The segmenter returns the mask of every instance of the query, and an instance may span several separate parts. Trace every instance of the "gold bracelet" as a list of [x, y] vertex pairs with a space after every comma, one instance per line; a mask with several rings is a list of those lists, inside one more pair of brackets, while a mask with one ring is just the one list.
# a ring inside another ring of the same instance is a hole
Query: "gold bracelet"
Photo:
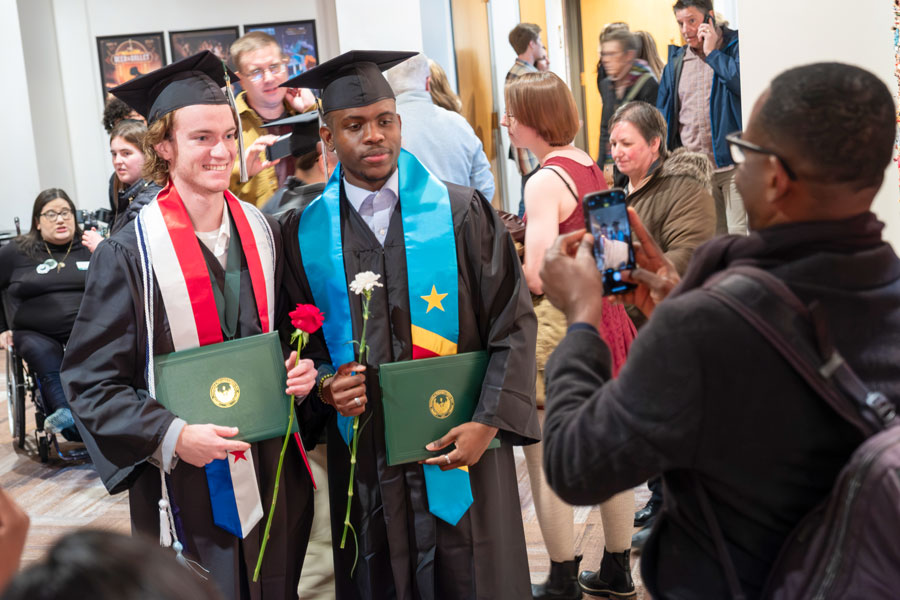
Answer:
[[320, 399], [324, 402], [323, 393], [323, 389], [325, 381], [335, 376], [334, 372], [323, 376], [320, 380], [318, 386], [318, 391]]

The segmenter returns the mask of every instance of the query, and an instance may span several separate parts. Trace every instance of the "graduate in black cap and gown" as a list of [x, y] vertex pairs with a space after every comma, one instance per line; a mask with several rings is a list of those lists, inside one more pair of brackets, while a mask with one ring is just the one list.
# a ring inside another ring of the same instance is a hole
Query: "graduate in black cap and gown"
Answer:
[[[513, 242], [492, 207], [477, 190], [439, 181], [411, 154], [401, 150], [401, 125], [391, 88], [380, 73], [415, 53], [353, 51], [332, 59], [283, 85], [321, 89], [322, 138], [340, 160], [322, 195], [302, 210], [287, 213], [281, 222], [285, 249], [285, 284], [292, 302], [313, 302], [326, 314], [322, 332], [311, 340], [308, 355], [317, 360], [319, 385], [303, 406], [311, 418], [327, 423], [328, 466], [338, 599], [530, 599], [530, 582], [512, 446], [534, 443], [540, 437], [534, 393], [536, 319]], [[453, 451], [425, 462], [389, 466], [386, 459], [384, 414], [378, 380], [378, 365], [480, 350], [490, 353], [487, 373], [472, 421], [454, 428], [429, 448]], [[349, 283], [366, 270], [379, 275], [383, 286], [373, 289], [366, 335], [368, 350], [364, 366], [357, 364], [351, 339], [359, 340], [362, 319], [361, 296], [346, 292]], [[352, 534], [341, 551], [350, 469], [348, 442], [354, 435], [347, 425], [358, 415], [356, 479], [349, 518], [358, 540], [358, 563]], [[501, 448], [487, 449], [494, 436], [501, 440]]]
[[[148, 119], [150, 176], [165, 188], [130, 223], [99, 247], [93, 256], [85, 293], [65, 356], [61, 374], [77, 425], [101, 478], [111, 494], [128, 490], [133, 531], [155, 537], [195, 564], [193, 569], [214, 581], [225, 599], [281, 599], [295, 597], [311, 520], [312, 484], [297, 446], [287, 451], [277, 510], [258, 583], [251, 580], [261, 544], [263, 508], [269, 508], [282, 439], [249, 444], [236, 440], [237, 428], [185, 423], [155, 400], [154, 356], [275, 330], [276, 315], [288, 312], [276, 306], [281, 274], [279, 225], [227, 191], [240, 128], [225, 92], [225, 64], [206, 51], [130, 81], [111, 91]], [[315, 372], [311, 361], [301, 361], [297, 386], [290, 391], [301, 397], [312, 388]], [[212, 475], [230, 473], [230, 492]]]

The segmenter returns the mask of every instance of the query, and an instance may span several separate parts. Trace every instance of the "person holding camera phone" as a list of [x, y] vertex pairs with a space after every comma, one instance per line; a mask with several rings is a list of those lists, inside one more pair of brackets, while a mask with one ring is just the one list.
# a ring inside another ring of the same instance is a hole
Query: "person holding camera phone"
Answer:
[[[704, 284], [734, 267], [756, 267], [783, 281], [804, 307], [818, 304], [839, 353], [869, 390], [880, 392], [896, 406], [900, 393], [900, 364], [897, 360], [900, 312], [883, 308], [900, 306], [900, 260], [882, 235], [883, 225], [870, 210], [892, 156], [896, 111], [888, 87], [875, 75], [850, 65], [823, 63], [794, 68], [777, 76], [755, 104], [745, 131], [727, 136], [737, 168], [735, 178], [748, 211], [751, 235], [718, 236], [696, 249], [682, 278], [630, 208], [637, 268], [622, 278], [640, 285], [620, 300], [638, 306], [650, 319], [634, 343], [626, 365], [613, 380], [610, 355], [592, 324], [606, 307], [596, 299], [603, 287], [591, 253], [592, 239], [579, 232], [560, 237], [547, 254], [541, 274], [547, 296], [566, 316], [570, 327], [546, 368], [547, 414], [544, 432], [545, 464], [549, 484], [568, 502], [592, 504], [659, 474], [665, 486], [665, 503], [642, 552], [641, 569], [646, 592], [654, 598], [747, 598], [772, 597], [764, 587], [782, 547], [806, 516], [829, 496], [837, 477], [864, 436], [836, 412], [767, 338]], [[863, 544], [850, 541], [827, 556], [856, 556]], [[835, 571], [872, 568], [858, 562], [838, 564]], [[730, 559], [733, 577], [727, 576], [723, 555]], [[707, 516], [712, 515], [721, 534], [717, 536]], [[708, 495], [706, 509], [697, 488]]]
[[[538, 407], [544, 407], [543, 371], [547, 358], [565, 334], [565, 317], [543, 297], [543, 285], [539, 272], [546, 251], [560, 233], [583, 229], [585, 221], [581, 198], [589, 193], [606, 189], [606, 183], [601, 169], [588, 154], [570, 144], [581, 125], [573, 97], [565, 83], [552, 72], [524, 74], [507, 85], [505, 93], [507, 110], [501, 122], [507, 128], [513, 146], [528, 150], [538, 157], [541, 166], [525, 184], [526, 227], [524, 265], [525, 277], [533, 296], [538, 323], [536, 388]], [[549, 577], [545, 583], [532, 586], [533, 599], [581, 599], [582, 588], [589, 593], [614, 593], [626, 598], [635, 594], [629, 559], [634, 503], [634, 491], [625, 491], [600, 505], [605, 539], [603, 563], [596, 576], [580, 587], [577, 574], [581, 558], [575, 554], [573, 509], [557, 497], [546, 484], [541, 462], [542, 444], [524, 447], [538, 520], [551, 561]], [[613, 351], [615, 370], [621, 369], [636, 331], [623, 308], [604, 301], [603, 316], [594, 322]]]
[[288, 78], [288, 58], [275, 38], [262, 31], [251, 31], [235, 41], [231, 47], [231, 55], [237, 69], [238, 79], [243, 90], [235, 99], [241, 121], [242, 133], [245, 149], [244, 154], [249, 181], [240, 182], [240, 172], [237, 161], [232, 172], [229, 190], [243, 200], [261, 207], [295, 171], [295, 161], [289, 151], [279, 159], [271, 160], [264, 155], [265, 149], [275, 143], [279, 136], [291, 132], [291, 126], [287, 125], [266, 131], [264, 124], [310, 110], [315, 104], [315, 97], [308, 89], [292, 89], [280, 87]]

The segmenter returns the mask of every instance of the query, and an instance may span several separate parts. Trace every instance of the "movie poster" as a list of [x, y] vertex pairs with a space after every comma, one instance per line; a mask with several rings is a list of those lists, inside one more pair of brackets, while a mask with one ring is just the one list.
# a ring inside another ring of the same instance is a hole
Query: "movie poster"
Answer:
[[239, 38], [238, 26], [220, 28], [173, 32], [169, 32], [170, 47], [173, 62], [186, 58], [207, 49], [226, 62], [229, 68], [234, 71], [235, 67], [230, 55], [230, 48], [233, 42]]
[[163, 33], [140, 34], [97, 37], [98, 50], [104, 101], [109, 90], [138, 76], [148, 73], [166, 65]]
[[318, 53], [314, 19], [305, 21], [275, 23], [252, 25], [244, 25], [245, 34], [254, 31], [264, 31], [276, 39], [285, 54], [289, 59], [288, 68], [288, 77], [291, 78], [312, 68], [318, 63]]

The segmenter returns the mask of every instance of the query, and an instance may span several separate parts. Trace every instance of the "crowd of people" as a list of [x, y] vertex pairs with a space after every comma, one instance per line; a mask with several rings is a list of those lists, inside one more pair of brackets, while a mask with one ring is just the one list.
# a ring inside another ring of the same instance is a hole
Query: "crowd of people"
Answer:
[[[34, 203], [30, 231], [0, 249], [0, 347], [13, 345], [37, 376], [49, 432], [82, 442], [109, 493], [128, 492], [133, 537], [86, 530], [63, 536], [44, 558], [16, 574], [29, 517], [0, 489], [0, 597], [58, 599], [79, 591], [97, 598], [567, 599], [636, 597], [631, 551], [638, 547], [645, 591], [655, 598], [789, 597], [779, 555], [797, 524], [831, 497], [835, 480], [870, 432], [856, 421], [895, 424], [900, 372], [894, 349], [900, 337], [900, 264], [870, 207], [893, 151], [894, 102], [883, 81], [862, 69], [832, 62], [801, 66], [777, 76], [757, 100], [742, 132], [738, 36], [705, 0], [677, 0], [672, 10], [684, 40], [662, 63], [651, 35], [614, 22], [600, 32], [597, 85], [603, 102], [599, 154], [594, 158], [572, 143], [582, 124], [571, 90], [550, 68], [539, 26], [522, 22], [508, 34], [517, 59], [507, 75], [502, 120], [522, 185], [519, 218], [492, 207], [495, 185], [485, 152], [441, 66], [420, 53], [350, 50], [290, 79], [281, 46], [264, 32], [249, 32], [230, 47], [236, 74], [208, 51], [191, 56], [113, 88], [104, 118], [112, 162], [109, 231], [80, 230], [73, 201], [60, 188], [41, 191]], [[184, 420], [161, 400], [164, 356], [245, 340], [271, 333], [279, 338], [287, 380], [275, 384], [295, 401], [297, 436], [245, 441], [239, 428]], [[457, 355], [484, 355], [484, 372], [472, 415], [427, 444], [422, 462], [393, 463], [382, 384], [389, 364], [423, 360], [421, 379]], [[754, 283], [776, 278], [798, 316], [797, 344], [806, 334], [822, 352], [821, 379], [852, 369], [876, 413], [835, 410], [753, 320], [727, 302], [768, 298]], [[531, 584], [513, 453], [522, 446], [537, 519], [551, 563], [546, 581]], [[599, 564], [581, 564], [572, 506], [598, 504], [605, 541]], [[626, 198], [628, 223], [609, 219], [586, 232], [584, 198], [613, 187]], [[622, 247], [626, 293], [606, 296], [597, 254]], [[821, 588], [842, 585], [857, 571], [840, 562]], [[881, 579], [867, 572], [861, 591], [900, 572], [891, 554]], [[636, 513], [635, 488], [647, 482], [653, 495]], [[856, 549], [839, 547], [831, 561], [852, 561]], [[309, 304], [325, 318], [305, 330]], [[235, 98], [226, 87], [232, 77], [244, 90]]]

